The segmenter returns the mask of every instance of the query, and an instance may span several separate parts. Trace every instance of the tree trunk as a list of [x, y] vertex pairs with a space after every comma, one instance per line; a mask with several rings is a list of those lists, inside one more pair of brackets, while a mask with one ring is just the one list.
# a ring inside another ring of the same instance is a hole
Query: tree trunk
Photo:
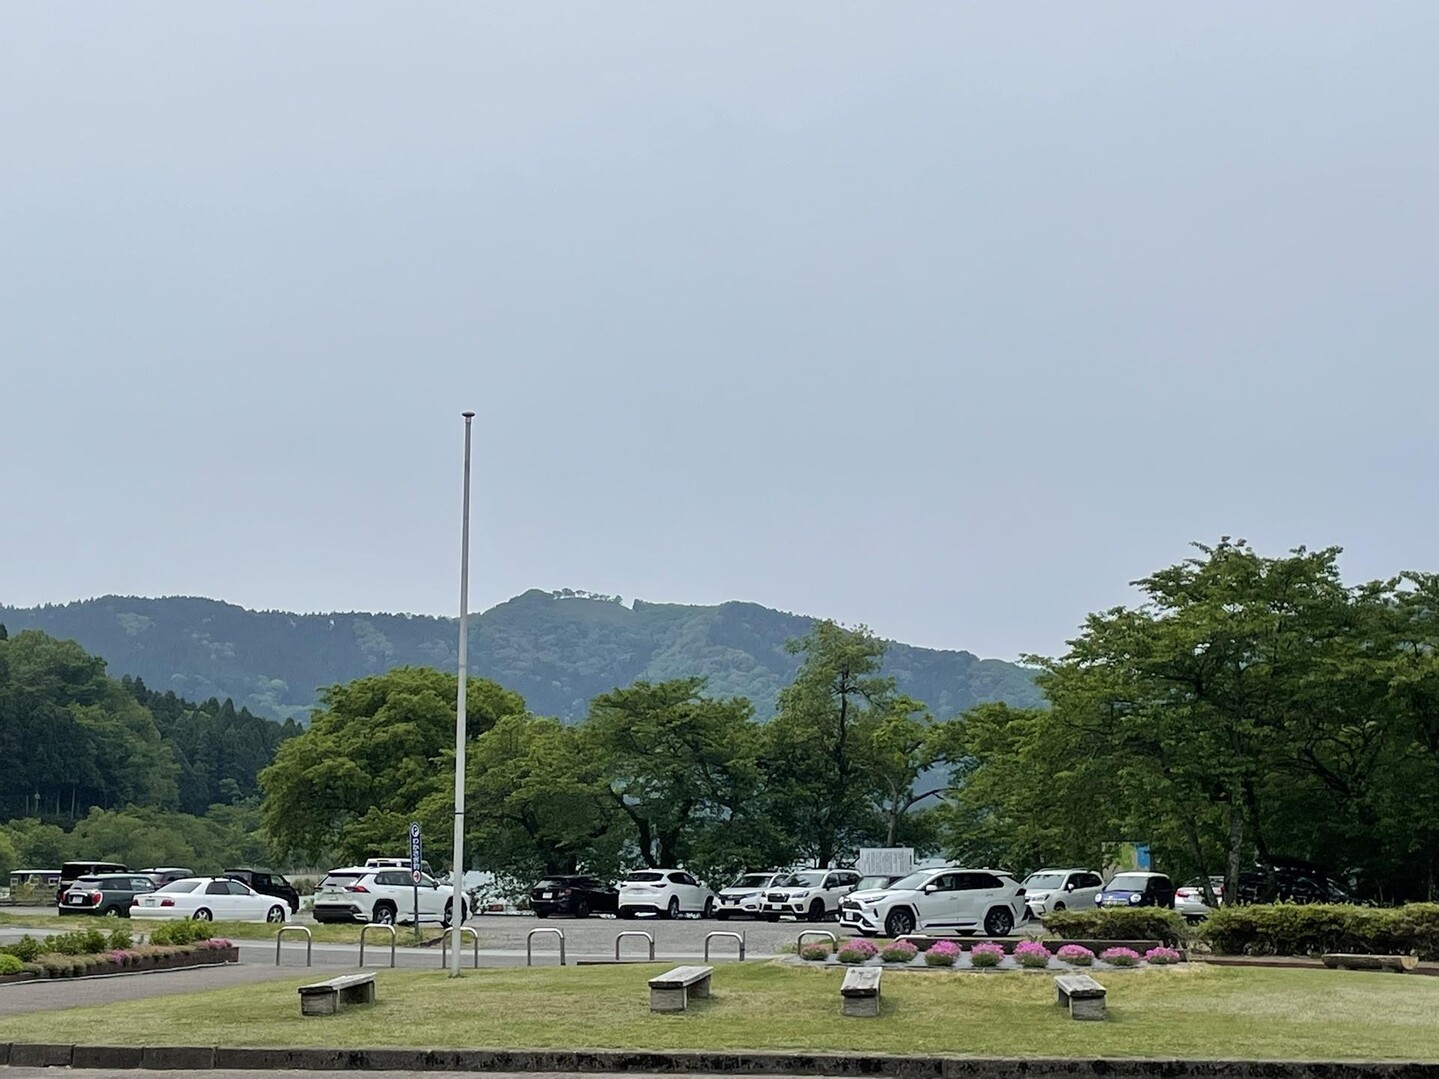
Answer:
[[1228, 857], [1226, 871], [1225, 893], [1228, 903], [1233, 904], [1238, 902], [1239, 894], [1239, 880], [1242, 872], [1243, 858], [1244, 825], [1243, 814], [1239, 805], [1232, 801], [1229, 805], [1229, 822]]
[[1207, 905], [1218, 906], [1203, 855], [1202, 846], [1193, 816], [1188, 816], [1185, 820], [1185, 834], [1190, 853], [1195, 865], [1199, 870], [1204, 900]]

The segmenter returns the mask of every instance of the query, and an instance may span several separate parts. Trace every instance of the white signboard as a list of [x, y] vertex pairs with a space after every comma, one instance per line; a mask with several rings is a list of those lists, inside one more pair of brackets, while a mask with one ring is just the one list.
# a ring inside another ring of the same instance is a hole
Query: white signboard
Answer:
[[914, 865], [914, 852], [912, 848], [896, 848], [862, 848], [859, 852], [856, 868], [861, 875], [906, 875], [913, 871]]

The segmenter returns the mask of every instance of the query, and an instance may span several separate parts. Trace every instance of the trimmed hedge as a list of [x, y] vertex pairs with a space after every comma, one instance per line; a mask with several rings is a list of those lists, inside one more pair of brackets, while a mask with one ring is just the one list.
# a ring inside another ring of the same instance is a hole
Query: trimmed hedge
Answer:
[[23, 972], [25, 968], [25, 963], [13, 955], [7, 954], [0, 954], [0, 976]]
[[196, 943], [211, 938], [212, 929], [208, 921], [190, 920], [179, 920], [162, 923], [149, 933], [149, 943], [156, 945], [186, 945]]
[[1439, 904], [1425, 903], [1393, 908], [1368, 908], [1350, 905], [1324, 905], [1272, 904], [1223, 907], [1211, 913], [1197, 934], [1219, 954], [1312, 956], [1329, 952], [1414, 955], [1423, 960], [1439, 960]]
[[1044, 919], [1045, 930], [1064, 939], [1095, 940], [1156, 940], [1168, 945], [1181, 944], [1189, 935], [1188, 926], [1183, 917], [1172, 910], [1158, 907], [1133, 907], [1059, 911], [1048, 915]]

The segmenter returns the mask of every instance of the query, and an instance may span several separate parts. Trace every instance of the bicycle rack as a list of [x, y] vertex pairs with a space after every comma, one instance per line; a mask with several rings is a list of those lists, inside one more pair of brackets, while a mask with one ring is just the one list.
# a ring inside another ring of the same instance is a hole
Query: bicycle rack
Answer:
[[[463, 925], [460, 929], [460, 938], [462, 943], [467, 933], [472, 940], [473, 946], [473, 969], [479, 969], [479, 937], [476, 929]], [[443, 969], [448, 966], [447, 955], [452, 932], [448, 929], [442, 937], [441, 952], [441, 965]]]
[[532, 966], [532, 946], [534, 937], [542, 934], [555, 936], [559, 938], [559, 958], [561, 967], [566, 965], [565, 940], [564, 932], [556, 928], [543, 927], [530, 930], [526, 939], [526, 950], [527, 966]]
[[615, 943], [615, 958], [617, 962], [620, 958], [621, 941], [625, 938], [642, 938], [648, 942], [648, 959], [653, 962], [655, 958], [655, 942], [653, 937], [650, 933], [643, 931], [623, 931], [616, 936]]
[[390, 967], [394, 968], [396, 964], [396, 946], [397, 934], [395, 929], [392, 925], [376, 924], [367, 924], [361, 928], [359, 950], [359, 966], [363, 968], [366, 939], [366, 934], [372, 930], [384, 930], [390, 933], [391, 957]]
[[739, 946], [738, 957], [740, 961], [744, 961], [746, 952], [745, 938], [743, 933], [723, 931], [715, 931], [707, 934], [704, 940], [704, 960], [708, 962], [711, 941], [716, 938], [726, 938], [736, 940]]
[[838, 942], [835, 934], [824, 930], [803, 930], [798, 936], [796, 946], [796, 954], [803, 948], [805, 939], [809, 937], [823, 937], [828, 939], [833, 947], [837, 947]]
[[310, 967], [312, 959], [312, 946], [313, 940], [311, 931], [304, 925], [288, 924], [280, 927], [276, 936], [276, 967], [281, 964], [281, 944], [283, 936], [288, 932], [294, 932], [303, 933], [306, 939], [306, 966]]

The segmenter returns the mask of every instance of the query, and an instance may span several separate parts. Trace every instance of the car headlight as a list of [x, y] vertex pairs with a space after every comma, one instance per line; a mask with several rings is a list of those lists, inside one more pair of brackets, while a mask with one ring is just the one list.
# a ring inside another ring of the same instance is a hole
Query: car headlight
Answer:
[[1140, 902], [1142, 897], [1138, 894], [1132, 894], [1127, 898], [1130, 905], [1138, 905]]
[[806, 898], [809, 894], [808, 890], [802, 890], [800, 891], [796, 891], [791, 893], [789, 898], [792, 900], [797, 900]]

